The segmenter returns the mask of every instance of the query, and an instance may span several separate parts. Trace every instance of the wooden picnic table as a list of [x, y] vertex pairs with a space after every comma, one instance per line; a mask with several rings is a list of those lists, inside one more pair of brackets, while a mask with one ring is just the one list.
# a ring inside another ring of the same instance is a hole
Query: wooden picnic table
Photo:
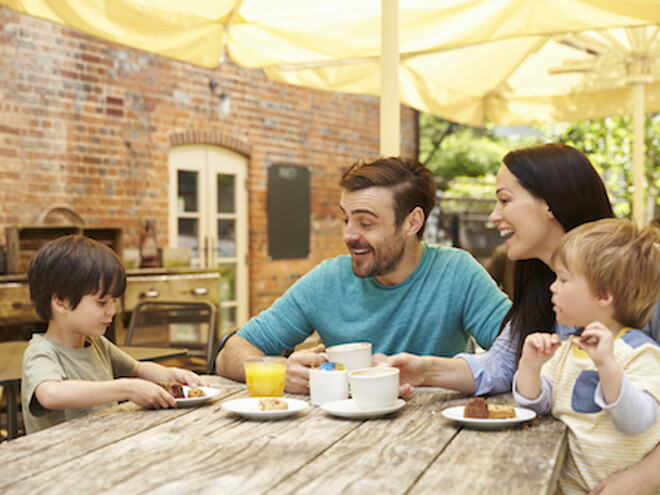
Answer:
[[[225, 400], [248, 397], [244, 384], [209, 375], [208, 384], [221, 390], [219, 395], [196, 407], [183, 409], [145, 410], [128, 401], [98, 414], [75, 420], [0, 445], [0, 462], [4, 473], [0, 480], [0, 491], [4, 494], [46, 493], [190, 493], [273, 494], [290, 493], [313, 494], [492, 494], [525, 495], [553, 493], [567, 443], [565, 425], [549, 417], [503, 430], [482, 431], [465, 428], [442, 417], [443, 408], [464, 404], [469, 398], [444, 389], [420, 388], [407, 398], [405, 406], [391, 415], [370, 419], [337, 418], [314, 406], [285, 419], [258, 421], [245, 419], [221, 408]], [[490, 398], [492, 403], [513, 403], [510, 394]], [[292, 398], [308, 399], [304, 396], [285, 395]]]

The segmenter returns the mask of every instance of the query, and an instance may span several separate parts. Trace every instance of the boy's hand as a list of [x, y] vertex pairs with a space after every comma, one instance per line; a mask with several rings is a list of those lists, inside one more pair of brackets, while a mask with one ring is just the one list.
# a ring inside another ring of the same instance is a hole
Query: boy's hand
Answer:
[[587, 353], [599, 368], [614, 361], [613, 347], [613, 343], [615, 335], [610, 329], [600, 322], [594, 322], [586, 326], [580, 337], [573, 338], [572, 342]]
[[536, 368], [539, 368], [553, 356], [556, 350], [561, 344], [558, 334], [540, 333], [532, 333], [525, 338], [521, 358], [521, 365], [525, 365]]
[[201, 377], [192, 371], [180, 368], [172, 367], [168, 367], [169, 377], [166, 381], [172, 381], [185, 384], [191, 386], [206, 386], [207, 384]]
[[159, 385], [150, 381], [137, 378], [124, 379], [128, 392], [127, 399], [142, 407], [151, 409], [176, 407], [176, 402], [173, 396]]

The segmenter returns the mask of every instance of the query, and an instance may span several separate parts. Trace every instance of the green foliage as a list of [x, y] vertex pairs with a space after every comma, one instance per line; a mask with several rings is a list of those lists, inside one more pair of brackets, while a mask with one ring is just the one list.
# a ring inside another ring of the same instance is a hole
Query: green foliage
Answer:
[[[574, 122], [562, 125], [548, 126], [547, 131], [552, 140], [563, 142], [582, 150], [590, 159], [603, 178], [617, 215], [628, 218], [631, 214], [633, 173], [632, 168], [633, 139], [632, 132], [632, 118], [628, 116]], [[655, 203], [654, 211], [649, 212], [651, 216], [657, 216], [660, 212], [660, 203], [657, 198], [660, 186], [660, 174], [658, 164], [660, 156], [660, 117], [657, 113], [647, 116], [645, 127], [645, 173], [648, 198]]]
[[[551, 141], [564, 142], [585, 152], [603, 178], [618, 216], [629, 216], [632, 202], [632, 122], [629, 116], [550, 125], [538, 127], [538, 134], [510, 137], [497, 136], [492, 127], [472, 128], [452, 123], [427, 114], [420, 114], [419, 158], [436, 176], [444, 197], [475, 199], [462, 205], [472, 210], [485, 210], [493, 198], [494, 175], [499, 167], [503, 156], [510, 150]], [[646, 164], [645, 175], [648, 186], [647, 193], [652, 203], [648, 212], [652, 217], [660, 214], [660, 114], [647, 115], [645, 136], [646, 152]], [[459, 204], [447, 203], [446, 207], [453, 211]]]
[[453, 179], [460, 176], [477, 177], [495, 173], [506, 149], [497, 137], [488, 128], [473, 128], [456, 124], [425, 114], [420, 114], [420, 139], [419, 143], [420, 159], [440, 180], [438, 185], [443, 189], [449, 186]]

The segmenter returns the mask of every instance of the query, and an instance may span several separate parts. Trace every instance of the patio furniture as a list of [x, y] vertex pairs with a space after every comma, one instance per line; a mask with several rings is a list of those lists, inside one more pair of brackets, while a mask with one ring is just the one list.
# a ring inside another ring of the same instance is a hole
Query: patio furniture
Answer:
[[189, 351], [189, 355], [164, 364], [170, 364], [205, 373], [212, 358], [212, 353], [216, 338], [217, 326], [217, 308], [208, 301], [181, 302], [156, 300], [154, 301], [144, 301], [136, 305], [132, 312], [126, 336], [125, 345], [137, 346], [186, 347]]
[[[275, 420], [248, 420], [222, 408], [224, 401], [248, 398], [245, 384], [215, 376], [205, 376], [208, 385], [219, 390], [219, 394], [194, 407], [157, 410], [146, 410], [129, 401], [95, 415], [80, 418], [6, 443], [0, 449], [0, 464], [4, 469], [0, 484], [2, 494], [47, 493], [230, 493], [236, 495], [295, 493], [315, 494], [358, 493], [386, 495], [440, 493], [462, 494], [493, 493], [512, 495], [543, 495], [554, 492], [566, 445], [566, 426], [549, 416], [525, 425], [486, 431], [468, 429], [442, 417], [442, 409], [466, 404], [467, 396], [443, 389], [419, 387], [396, 413], [371, 419], [354, 419], [331, 416], [319, 407], [311, 406], [291, 416]], [[493, 403], [512, 404], [511, 394], [489, 398]], [[284, 398], [309, 400], [309, 396], [285, 394]]]

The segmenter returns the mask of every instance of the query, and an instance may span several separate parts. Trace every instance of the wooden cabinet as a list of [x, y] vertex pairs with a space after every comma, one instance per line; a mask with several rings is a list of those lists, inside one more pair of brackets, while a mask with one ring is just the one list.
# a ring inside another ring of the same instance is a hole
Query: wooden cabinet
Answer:
[[188, 301], [205, 300], [219, 306], [220, 298], [220, 272], [201, 272], [199, 273], [192, 273], [134, 276], [130, 274], [127, 278], [127, 285], [123, 300], [124, 304], [124, 311], [131, 312], [138, 303], [146, 300], [169, 301], [183, 302]]
[[43, 245], [50, 240], [64, 235], [75, 234], [82, 234], [102, 242], [110, 247], [122, 258], [122, 228], [116, 228], [100, 226], [72, 225], [50, 225], [46, 226], [6, 226], [6, 252], [7, 274], [25, 273], [30, 260]]
[[[161, 271], [157, 273], [149, 269], [147, 270], [130, 270], [127, 275], [127, 284], [125, 293], [119, 302], [113, 326], [108, 333], [109, 337], [119, 343], [124, 343], [126, 328], [131, 313], [137, 304], [144, 301], [174, 301], [178, 302], [197, 301], [207, 301], [220, 309], [221, 272], [215, 271]], [[39, 322], [29, 295], [29, 288], [24, 274], [14, 276], [0, 276], [0, 326], [11, 326]]]
[[11, 282], [7, 283], [0, 283], [0, 325], [7, 325], [27, 323], [39, 321], [34, 305], [30, 299], [28, 284], [23, 282]]
[[127, 277], [127, 284], [123, 299], [123, 318], [118, 319], [115, 329], [115, 337], [118, 342], [124, 342], [131, 313], [139, 303], [147, 301], [174, 302], [180, 303], [185, 302], [206, 301], [214, 305], [218, 313], [216, 320], [216, 326], [213, 330], [214, 334], [213, 339], [217, 338], [219, 330], [219, 319], [221, 276], [219, 272], [201, 272], [173, 273], [168, 273], [137, 275], [129, 273]]

